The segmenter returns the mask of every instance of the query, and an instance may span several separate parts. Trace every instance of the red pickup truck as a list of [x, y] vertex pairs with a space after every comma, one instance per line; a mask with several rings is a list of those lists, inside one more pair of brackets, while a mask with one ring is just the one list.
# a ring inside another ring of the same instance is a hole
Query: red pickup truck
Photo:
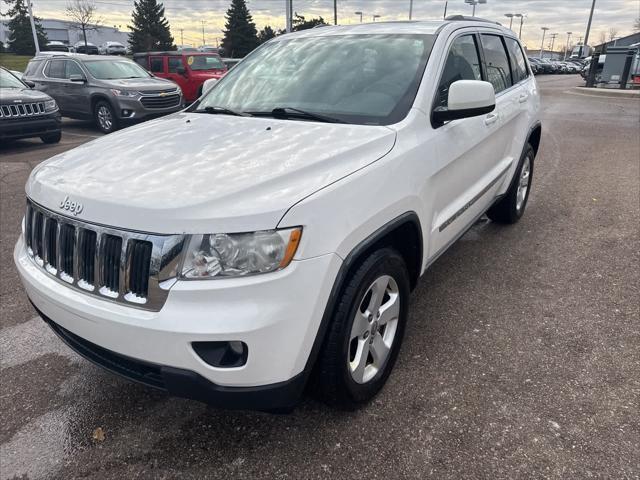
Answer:
[[134, 54], [134, 61], [158, 77], [168, 79], [176, 83], [181, 87], [186, 102], [194, 102], [202, 93], [202, 86], [205, 80], [212, 78], [218, 79], [226, 74], [227, 68], [218, 54], [199, 52], [147, 52]]

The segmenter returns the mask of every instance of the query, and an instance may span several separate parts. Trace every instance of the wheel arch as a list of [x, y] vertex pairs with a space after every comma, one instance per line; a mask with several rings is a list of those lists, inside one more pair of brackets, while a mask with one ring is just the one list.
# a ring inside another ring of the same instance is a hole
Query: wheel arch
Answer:
[[93, 94], [90, 98], [91, 104], [91, 113], [92, 117], [94, 115], [96, 106], [99, 101], [104, 101], [108, 103], [116, 114], [117, 116], [117, 111], [112, 101], [105, 95], [101, 93], [95, 93], [97, 94]]
[[531, 144], [535, 155], [537, 155], [540, 146], [542, 130], [541, 123], [537, 122], [530, 130], [527, 139], [527, 143]]

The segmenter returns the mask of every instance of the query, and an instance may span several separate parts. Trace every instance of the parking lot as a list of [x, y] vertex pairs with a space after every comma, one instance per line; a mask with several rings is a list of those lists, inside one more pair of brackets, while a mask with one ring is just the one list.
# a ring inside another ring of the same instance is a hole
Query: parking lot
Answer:
[[577, 75], [538, 77], [543, 97], [543, 142], [536, 162], [532, 194], [525, 218], [515, 226], [503, 228], [481, 220], [425, 274], [414, 293], [405, 342], [395, 369], [381, 394], [367, 407], [352, 413], [336, 412], [309, 398], [289, 416], [218, 410], [196, 402], [172, 398], [108, 374], [69, 351], [36, 315], [23, 292], [11, 258], [25, 204], [24, 184], [31, 169], [41, 161], [100, 135], [87, 122], [65, 120], [62, 143], [51, 146], [32, 139], [0, 146], [1, 202], [0, 220], [1, 370], [0, 478], [58, 479], [87, 478], [115, 479], [210, 478], [272, 479], [521, 478], [640, 478], [640, 141], [638, 135], [640, 99], [585, 95], [572, 88], [583, 83]]

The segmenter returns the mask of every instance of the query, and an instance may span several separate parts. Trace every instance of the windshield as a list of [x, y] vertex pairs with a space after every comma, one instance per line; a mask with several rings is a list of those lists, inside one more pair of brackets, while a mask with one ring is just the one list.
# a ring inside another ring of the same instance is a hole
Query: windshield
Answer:
[[297, 109], [333, 118], [346, 123], [385, 125], [397, 122], [404, 118], [412, 105], [434, 41], [435, 35], [342, 35], [298, 38], [270, 42], [258, 49], [229, 72], [191, 111], [204, 111], [209, 107], [253, 114], [271, 112], [275, 109]]
[[0, 69], [0, 88], [21, 88], [19, 89], [25, 88], [25, 85], [13, 75], [9, 72], [3, 69]]
[[102, 60], [98, 61], [88, 61], [84, 62], [86, 67], [94, 78], [104, 80], [134, 78], [146, 78], [150, 77], [149, 73], [133, 62], [125, 60], [117, 61], [107, 61]]
[[212, 55], [195, 55], [187, 57], [187, 62], [191, 70], [197, 71], [217, 69], [224, 69], [225, 67], [222, 61], [218, 56]]

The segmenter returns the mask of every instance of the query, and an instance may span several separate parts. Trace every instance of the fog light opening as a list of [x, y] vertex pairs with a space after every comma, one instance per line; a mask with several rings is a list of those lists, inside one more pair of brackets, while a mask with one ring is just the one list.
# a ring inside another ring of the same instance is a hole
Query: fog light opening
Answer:
[[192, 346], [197, 355], [205, 362], [210, 365], [219, 368], [235, 368], [240, 367], [246, 364], [248, 356], [248, 347], [244, 342], [238, 341], [217, 341], [213, 342], [192, 342]]

